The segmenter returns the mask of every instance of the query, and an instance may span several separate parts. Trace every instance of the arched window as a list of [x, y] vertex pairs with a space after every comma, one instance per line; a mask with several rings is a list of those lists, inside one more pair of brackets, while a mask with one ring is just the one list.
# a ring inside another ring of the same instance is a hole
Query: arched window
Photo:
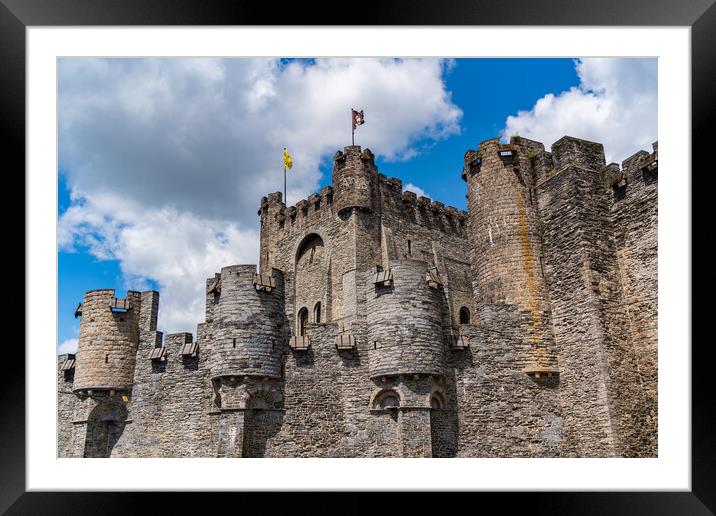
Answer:
[[299, 311], [298, 316], [299, 336], [306, 336], [306, 328], [308, 321], [308, 310], [306, 307], [302, 307]]
[[373, 407], [375, 409], [381, 409], [396, 408], [400, 406], [400, 399], [397, 393], [391, 390], [381, 392], [374, 400]]
[[314, 319], [315, 323], [320, 323], [321, 321], [321, 303], [320, 301], [315, 304], [313, 312], [314, 312]]
[[432, 409], [442, 409], [446, 407], [446, 401], [443, 394], [439, 392], [434, 392], [431, 397], [430, 403]]
[[460, 324], [469, 324], [470, 322], [470, 312], [468, 308], [464, 306], [460, 308], [459, 315], [459, 320]]

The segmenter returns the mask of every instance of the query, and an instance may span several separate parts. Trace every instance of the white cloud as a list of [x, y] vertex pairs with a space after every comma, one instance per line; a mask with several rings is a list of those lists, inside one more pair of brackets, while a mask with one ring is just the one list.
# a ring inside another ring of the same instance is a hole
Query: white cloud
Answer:
[[77, 350], [78, 338], [73, 338], [69, 339], [63, 341], [58, 347], [57, 353], [58, 355], [67, 354], [75, 354]]
[[604, 144], [607, 163], [612, 161], [619, 162], [642, 149], [651, 150], [651, 143], [657, 140], [657, 59], [646, 59], [585, 58], [575, 61], [576, 70], [580, 79], [580, 85], [555, 95], [550, 93], [537, 101], [530, 111], [521, 111], [507, 118], [502, 137], [507, 138], [515, 134], [542, 142], [548, 146], [563, 136], [567, 135], [598, 142]]
[[404, 186], [403, 190], [405, 191], [409, 191], [413, 192], [419, 196], [431, 197], [423, 190], [423, 189], [409, 182]]
[[408, 159], [419, 152], [414, 143], [420, 139], [439, 139], [458, 132], [461, 111], [452, 102], [443, 80], [447, 64], [439, 60], [337, 59], [284, 63], [269, 59], [62, 59], [59, 68], [60, 169], [65, 173], [72, 203], [59, 220], [58, 237], [61, 249], [86, 248], [100, 259], [119, 259], [127, 288], [144, 289], [149, 279], [159, 282], [161, 293], [159, 327], [167, 332], [191, 331], [202, 318], [204, 280], [225, 265], [258, 261], [258, 208], [261, 196], [283, 189], [282, 148], [287, 145], [295, 161], [289, 179], [288, 200], [292, 204], [316, 190], [320, 180], [319, 163], [350, 142], [350, 107], [364, 109], [366, 123], [356, 131], [356, 142], [387, 160]]

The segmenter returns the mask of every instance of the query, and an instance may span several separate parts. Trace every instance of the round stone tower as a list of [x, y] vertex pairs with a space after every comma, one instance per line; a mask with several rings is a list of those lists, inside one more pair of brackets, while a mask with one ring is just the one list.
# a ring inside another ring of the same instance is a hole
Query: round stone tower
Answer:
[[369, 210], [373, 209], [373, 177], [376, 171], [374, 156], [368, 148], [362, 151], [360, 146], [347, 146], [343, 151], [338, 151], [334, 157], [334, 166], [332, 175], [334, 192], [334, 203], [337, 213], [349, 208], [358, 208]]
[[371, 378], [400, 375], [443, 375], [445, 364], [445, 340], [442, 327], [442, 303], [440, 290], [430, 286], [426, 279], [428, 263], [416, 260], [391, 261], [392, 283], [375, 285], [373, 281], [374, 273], [368, 281], [367, 304], [367, 322], [369, 342], [369, 371]]
[[115, 299], [113, 289], [91, 290], [85, 294], [81, 307], [81, 319], [73, 388], [74, 392], [127, 391], [132, 388], [137, 349], [139, 340], [141, 296], [139, 292], [128, 291], [126, 299]]
[[511, 305], [525, 316], [525, 339], [534, 349], [527, 358], [527, 370], [537, 366], [549, 369], [553, 361], [545, 347], [553, 340], [550, 319], [551, 309], [541, 261], [542, 241], [531, 158], [545, 150], [542, 144], [514, 136], [509, 144], [500, 144], [497, 138], [480, 143], [478, 152], [470, 150], [466, 153], [463, 176], [468, 186], [469, 233], [475, 298], [478, 309], [487, 305]]
[[217, 303], [214, 307], [213, 338], [209, 360], [211, 379], [226, 377], [246, 377], [281, 378], [282, 349], [285, 345], [284, 324], [284, 287], [283, 274], [277, 269], [271, 269], [269, 273], [261, 276], [255, 283], [256, 265], [236, 265], [222, 268], [220, 275], [220, 290]]

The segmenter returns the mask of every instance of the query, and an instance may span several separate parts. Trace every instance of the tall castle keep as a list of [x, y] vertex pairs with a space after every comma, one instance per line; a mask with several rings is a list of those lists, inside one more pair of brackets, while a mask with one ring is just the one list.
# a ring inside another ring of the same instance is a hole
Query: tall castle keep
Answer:
[[489, 139], [466, 153], [462, 175], [467, 184], [467, 213], [403, 190], [401, 181], [379, 174], [371, 151], [353, 145], [335, 154], [332, 185], [288, 208], [278, 192], [262, 198], [258, 212], [261, 228], [259, 265], [228, 265], [206, 281], [206, 319], [197, 326], [196, 341], [189, 332], [164, 336], [157, 330], [158, 292], [128, 292], [126, 299], [115, 299], [113, 290], [90, 290], [76, 310], [81, 322], [77, 354], [58, 356], [58, 453], [65, 457], [657, 457], [657, 147], [636, 153], [620, 165], [606, 164], [602, 145], [564, 136], [547, 152], [541, 143], [514, 136], [508, 145]]

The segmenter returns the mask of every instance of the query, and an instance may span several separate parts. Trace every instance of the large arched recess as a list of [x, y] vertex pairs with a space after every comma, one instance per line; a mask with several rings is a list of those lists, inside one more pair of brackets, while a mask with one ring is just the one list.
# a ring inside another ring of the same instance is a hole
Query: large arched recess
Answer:
[[[295, 287], [294, 314], [298, 314], [298, 310], [302, 307], [314, 307], [319, 302], [323, 308], [327, 306], [326, 294], [327, 290], [327, 251], [322, 237], [314, 232], [305, 236], [299, 245], [295, 257]], [[328, 310], [323, 310], [321, 322], [327, 322], [329, 315]], [[310, 322], [316, 322], [312, 318]]]

